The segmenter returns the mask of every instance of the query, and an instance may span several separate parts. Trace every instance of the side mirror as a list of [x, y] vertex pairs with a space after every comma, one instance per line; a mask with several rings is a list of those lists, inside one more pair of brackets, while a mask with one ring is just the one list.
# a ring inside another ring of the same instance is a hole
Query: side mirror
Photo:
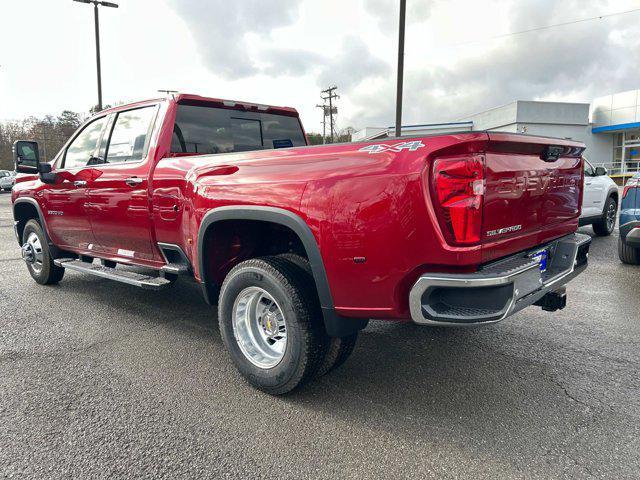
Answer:
[[56, 183], [57, 179], [57, 174], [52, 171], [52, 165], [49, 163], [41, 163], [38, 168], [40, 176], [41, 182], [48, 184], [52, 184]]
[[16, 173], [39, 173], [39, 151], [37, 142], [31, 141], [17, 140], [19, 141], [14, 142], [13, 149], [13, 156]]
[[607, 168], [600, 166], [595, 168], [595, 176], [604, 176], [608, 174]]

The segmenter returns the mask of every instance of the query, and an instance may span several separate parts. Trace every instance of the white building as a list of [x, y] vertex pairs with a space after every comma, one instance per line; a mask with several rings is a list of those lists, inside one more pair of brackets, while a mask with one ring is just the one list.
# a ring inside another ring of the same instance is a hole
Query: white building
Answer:
[[[505, 131], [572, 139], [584, 142], [587, 147], [585, 155], [593, 164], [606, 166], [612, 174], [626, 173], [640, 170], [640, 89], [597, 98], [592, 104], [579, 103], [529, 101], [517, 101], [472, 115], [457, 122], [402, 126], [402, 136], [414, 136], [476, 130]], [[382, 128], [369, 127], [354, 133], [353, 141], [384, 139], [394, 136], [396, 130], [392, 127]]]

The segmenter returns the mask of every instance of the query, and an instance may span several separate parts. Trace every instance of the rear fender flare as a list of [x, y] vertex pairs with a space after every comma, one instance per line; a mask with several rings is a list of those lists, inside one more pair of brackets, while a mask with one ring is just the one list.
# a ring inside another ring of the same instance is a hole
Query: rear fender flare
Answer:
[[[208, 297], [208, 285], [204, 260], [204, 242], [206, 233], [209, 227], [218, 221], [231, 220], [251, 220], [269, 222], [279, 224], [289, 228], [299, 237], [306, 252], [315, 282], [323, 314], [325, 326], [328, 333], [333, 336], [346, 336], [365, 327], [369, 320], [345, 318], [338, 316], [335, 310], [323, 261], [315, 238], [311, 230], [304, 220], [293, 212], [281, 208], [262, 206], [227, 206], [214, 209], [207, 213], [202, 220], [198, 234], [198, 270], [205, 297]], [[209, 303], [213, 303], [211, 298], [206, 298]]]

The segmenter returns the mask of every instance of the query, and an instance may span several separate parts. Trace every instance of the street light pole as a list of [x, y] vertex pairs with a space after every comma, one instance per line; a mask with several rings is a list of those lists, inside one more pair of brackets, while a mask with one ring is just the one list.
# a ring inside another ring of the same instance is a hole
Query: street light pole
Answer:
[[96, 54], [97, 76], [98, 100], [98, 111], [102, 111], [102, 95], [101, 72], [100, 43], [99, 38], [99, 14], [98, 5], [97, 1], [94, 5], [95, 36]]
[[406, 6], [406, 0], [400, 0], [399, 36], [398, 47], [397, 93], [396, 102], [396, 111], [395, 134], [396, 138], [401, 136], [402, 115], [403, 81], [404, 59], [405, 28]]
[[99, 11], [98, 7], [101, 6], [114, 8], [118, 8], [118, 5], [114, 3], [98, 0], [73, 0], [80, 3], [93, 4], [94, 6], [94, 16], [95, 36], [96, 54], [97, 76], [98, 99], [98, 103], [97, 105], [98, 111], [102, 110], [102, 94], [101, 71], [100, 43], [99, 36]]

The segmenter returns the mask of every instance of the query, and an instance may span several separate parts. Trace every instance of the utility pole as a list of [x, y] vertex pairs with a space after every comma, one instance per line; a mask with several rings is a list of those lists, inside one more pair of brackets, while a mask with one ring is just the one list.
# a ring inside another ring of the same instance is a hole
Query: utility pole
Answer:
[[324, 104], [321, 105], [317, 103], [316, 108], [322, 108], [323, 114], [323, 118], [322, 122], [323, 128], [322, 143], [324, 144], [325, 143], [326, 133], [326, 105]]
[[[337, 114], [337, 107], [333, 106], [333, 99], [340, 99], [339, 95], [335, 94], [335, 90], [337, 90], [337, 86], [334, 86], [327, 89], [321, 91], [321, 95], [322, 100], [326, 102], [328, 100], [329, 104], [328, 107], [328, 114], [330, 121], [330, 142], [333, 143], [335, 130], [334, 123], [334, 114]], [[325, 110], [325, 112], [325, 118], [327, 115]], [[326, 110], [326, 104], [325, 107]]]
[[96, 55], [97, 77], [98, 99], [98, 111], [102, 111], [102, 95], [101, 72], [100, 43], [99, 40], [99, 15], [98, 4], [94, 2], [94, 15], [95, 35]]
[[114, 3], [100, 0], [73, 0], [76, 2], [90, 4], [94, 4], [94, 20], [95, 36], [96, 54], [97, 76], [98, 100], [98, 111], [102, 111], [102, 95], [101, 72], [100, 44], [99, 37], [99, 14], [98, 7], [101, 6], [113, 8], [118, 8], [118, 5]]
[[400, 0], [399, 32], [398, 51], [397, 89], [396, 110], [395, 137], [401, 137], [402, 115], [403, 82], [404, 58], [405, 28], [406, 6], [406, 0]]

